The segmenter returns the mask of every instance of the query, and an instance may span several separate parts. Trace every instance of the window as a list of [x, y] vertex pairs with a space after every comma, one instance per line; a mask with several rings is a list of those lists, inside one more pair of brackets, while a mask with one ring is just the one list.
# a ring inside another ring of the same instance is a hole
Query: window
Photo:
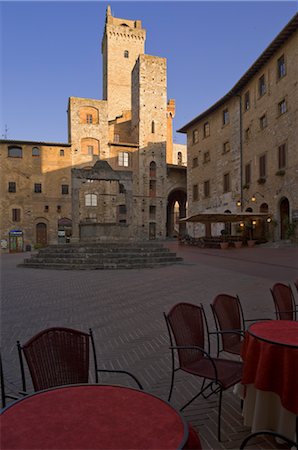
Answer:
[[198, 166], [198, 157], [194, 157], [196, 158], [193, 158], [192, 167], [194, 168]]
[[125, 215], [127, 211], [125, 203], [124, 205], [119, 205], [119, 214], [124, 215]]
[[223, 146], [223, 153], [226, 153], [230, 151], [230, 145], [229, 141], [228, 141], [224, 143]]
[[278, 147], [278, 169], [282, 169], [286, 167], [286, 144], [283, 144]]
[[85, 206], [97, 206], [97, 195], [95, 194], [85, 194]]
[[284, 56], [283, 54], [277, 61], [277, 74], [278, 80], [286, 75], [286, 68]]
[[193, 201], [197, 201], [198, 199], [198, 184], [194, 184], [196, 185], [193, 185]]
[[32, 156], [35, 157], [39, 157], [40, 155], [40, 149], [37, 147], [33, 147], [32, 150]]
[[223, 125], [225, 125], [229, 123], [229, 113], [228, 109], [224, 109], [223, 112]]
[[94, 146], [92, 145], [88, 145], [87, 148], [87, 154], [90, 156], [92, 156], [94, 152]]
[[249, 163], [245, 165], [245, 183], [246, 185], [250, 185], [251, 181], [251, 163]]
[[60, 157], [64, 157], [65, 154], [64, 149], [60, 149]]
[[44, 212], [48, 212], [49, 211], [49, 207], [50, 206], [46, 205], [44, 207]]
[[88, 124], [92, 124], [93, 122], [93, 118], [92, 114], [86, 114], [86, 123]]
[[17, 192], [16, 191], [16, 182], [9, 182], [8, 185], [8, 192], [13, 193]]
[[210, 180], [206, 180], [208, 181], [204, 181], [204, 197], [206, 198], [210, 196]]
[[127, 152], [119, 152], [118, 157], [118, 165], [124, 167], [128, 167], [129, 165], [129, 153]]
[[228, 173], [224, 174], [223, 181], [223, 192], [226, 193], [230, 191], [230, 175], [231, 174]]
[[267, 117], [265, 113], [260, 119], [260, 128], [263, 129], [267, 126]]
[[156, 217], [156, 206], [152, 205], [149, 206], [149, 211], [150, 219], [155, 219]]
[[259, 79], [259, 95], [260, 97], [264, 95], [266, 92], [265, 75], [262, 75]]
[[149, 183], [149, 196], [152, 197], [156, 197], [156, 181], [154, 180], [150, 180]]
[[41, 193], [42, 191], [42, 184], [40, 183], [35, 183], [34, 186], [34, 192], [37, 193]]
[[8, 157], [18, 158], [22, 158], [22, 147], [14, 146], [9, 146], [8, 149]]
[[287, 111], [287, 107], [285, 99], [282, 100], [282, 101], [278, 103], [278, 112], [280, 115], [285, 113]]
[[18, 209], [12, 209], [12, 221], [15, 222], [19, 222], [21, 219], [21, 210], [17, 208]]
[[69, 194], [69, 185], [63, 184], [61, 186], [61, 191], [62, 195], [66, 195]]
[[114, 134], [114, 143], [119, 143], [120, 142], [120, 138], [119, 134]]
[[149, 177], [152, 178], [156, 178], [156, 163], [153, 161], [150, 162], [149, 173]]
[[203, 161], [204, 163], [208, 163], [210, 160], [210, 152], [208, 151], [206, 152], [204, 152], [203, 157]]
[[155, 123], [153, 120], [151, 123], [151, 133], [153, 133], [154, 135], [155, 131]]
[[177, 154], [177, 161], [178, 165], [182, 165], [182, 152], [179, 151]]
[[125, 188], [123, 184], [119, 183], [119, 193], [121, 194], [125, 193]]
[[206, 122], [204, 125], [203, 129], [204, 131], [204, 137], [206, 137], [210, 136], [210, 127], [209, 122]]
[[244, 96], [244, 110], [247, 111], [250, 109], [250, 95], [249, 91], [247, 91]]
[[61, 211], [61, 205], [57, 205], [57, 212], [60, 213]]
[[261, 155], [259, 159], [259, 174], [260, 178], [265, 178], [266, 176], [266, 155], [264, 154], [265, 155]]
[[196, 128], [193, 132], [192, 139], [192, 143], [195, 144], [199, 141], [199, 133], [197, 129]]
[[130, 51], [126, 50], [124, 52], [124, 58], [129, 58], [129, 52]]

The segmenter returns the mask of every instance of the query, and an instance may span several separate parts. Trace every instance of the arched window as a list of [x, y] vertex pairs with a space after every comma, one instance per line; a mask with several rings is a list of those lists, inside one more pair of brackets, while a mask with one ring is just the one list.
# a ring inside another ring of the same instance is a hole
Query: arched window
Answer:
[[9, 146], [8, 149], [8, 157], [21, 158], [22, 158], [22, 147], [16, 146]]
[[85, 194], [85, 206], [97, 206], [97, 195], [95, 194]]
[[62, 158], [65, 154], [64, 149], [60, 149], [60, 155]]
[[153, 161], [151, 161], [150, 164], [149, 173], [149, 177], [152, 178], [156, 178], [156, 163]]
[[33, 147], [32, 150], [32, 156], [39, 157], [40, 155], [40, 151], [39, 147]]
[[177, 159], [178, 165], [182, 165], [182, 152], [179, 151], [177, 155]]
[[153, 120], [151, 123], [151, 133], [155, 133], [155, 123]]
[[129, 58], [129, 51], [127, 50], [124, 51], [124, 56], [125, 58]]

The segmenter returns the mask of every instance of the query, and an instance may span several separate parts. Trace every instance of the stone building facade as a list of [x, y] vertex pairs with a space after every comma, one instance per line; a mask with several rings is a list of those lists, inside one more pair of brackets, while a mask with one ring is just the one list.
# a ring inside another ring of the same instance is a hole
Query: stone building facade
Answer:
[[[203, 212], [230, 212], [234, 213], [243, 211], [272, 213], [273, 219], [271, 225], [255, 224], [255, 235], [275, 235], [275, 239], [286, 239], [293, 235], [298, 218], [298, 96], [298, 34], [297, 30], [298, 16], [296, 14], [269, 46], [230, 91], [216, 103], [184, 126], [179, 131], [187, 134], [187, 150], [188, 166], [187, 170], [188, 216]], [[204, 233], [203, 224], [189, 225], [189, 233], [199, 235]], [[213, 233], [219, 234], [219, 226], [214, 226]]]
[[108, 6], [102, 42], [103, 72], [103, 100], [70, 97], [68, 107], [68, 144], [6, 140], [0, 141], [0, 154], [2, 171], [1, 182], [1, 246], [2, 250], [19, 251], [29, 246], [35, 246], [87, 239], [161, 239], [176, 233], [173, 218], [175, 209], [179, 205], [181, 217], [185, 215], [186, 197], [186, 146], [173, 144], [172, 122], [175, 112], [175, 101], [167, 98], [167, 76], [166, 59], [145, 54], [146, 31], [139, 20], [130, 20], [113, 17]]

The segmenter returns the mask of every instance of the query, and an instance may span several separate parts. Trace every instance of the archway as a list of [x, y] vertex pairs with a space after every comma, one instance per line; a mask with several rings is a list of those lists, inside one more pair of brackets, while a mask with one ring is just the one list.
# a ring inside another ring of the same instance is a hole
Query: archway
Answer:
[[167, 208], [167, 226], [166, 224], [167, 232], [167, 237], [176, 237], [185, 235], [186, 223], [179, 224], [179, 219], [186, 216], [186, 207], [187, 197], [186, 192], [181, 189], [176, 189], [170, 193], [168, 197]]
[[44, 223], [40, 223], [42, 222], [36, 224], [36, 243], [41, 245], [42, 246], [46, 246], [47, 244], [47, 225]]
[[286, 239], [287, 224], [288, 224], [290, 217], [290, 210], [288, 198], [284, 197], [280, 200], [280, 238], [281, 240]]

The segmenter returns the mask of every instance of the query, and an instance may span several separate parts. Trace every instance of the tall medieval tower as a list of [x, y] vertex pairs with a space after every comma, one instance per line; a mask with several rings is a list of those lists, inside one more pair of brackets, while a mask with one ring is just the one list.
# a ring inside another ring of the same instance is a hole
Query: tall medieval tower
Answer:
[[124, 110], [131, 110], [131, 74], [139, 55], [144, 54], [145, 48], [146, 31], [142, 27], [141, 21], [116, 18], [112, 16], [110, 6], [108, 6], [106, 14], [106, 20], [104, 33], [102, 41], [103, 69], [103, 100], [108, 100], [108, 118], [111, 120], [122, 114]]

